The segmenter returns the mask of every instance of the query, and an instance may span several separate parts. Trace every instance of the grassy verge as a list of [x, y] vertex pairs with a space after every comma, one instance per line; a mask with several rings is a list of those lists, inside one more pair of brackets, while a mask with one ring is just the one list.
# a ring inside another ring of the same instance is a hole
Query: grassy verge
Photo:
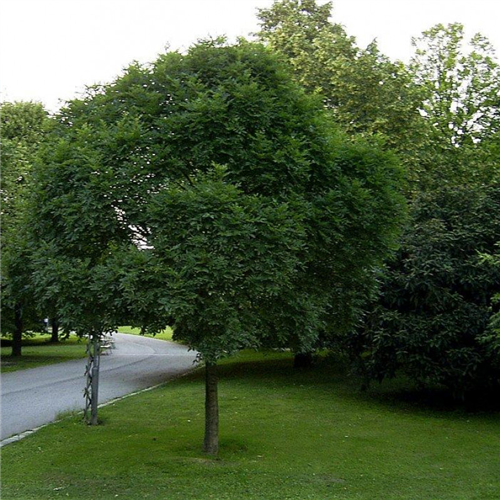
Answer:
[[86, 340], [78, 338], [72, 335], [67, 340], [62, 340], [57, 343], [50, 343], [50, 336], [39, 334], [35, 334], [34, 338], [23, 340], [22, 357], [11, 357], [11, 340], [1, 338], [1, 346], [0, 350], [1, 360], [1, 371], [3, 373], [42, 366], [70, 360], [82, 358], [86, 356]]
[[500, 498], [500, 477], [498, 473], [498, 458], [500, 451], [500, 420], [496, 413], [473, 413], [418, 404], [395, 384], [360, 394], [358, 383], [334, 365], [322, 364], [311, 370], [294, 372], [289, 355], [276, 353], [265, 355], [251, 353], [226, 361], [220, 368], [221, 451], [218, 459], [207, 458], [200, 453], [203, 430], [203, 377], [200, 371], [155, 390], [123, 400], [100, 410], [103, 423], [97, 427], [87, 427], [75, 417], [45, 428], [34, 435], [2, 449], [2, 499], [41, 500], [62, 498], [81, 499], [249, 499], [448, 500], [491, 500]]
[[[167, 327], [166, 329], [155, 335], [151, 335], [147, 334], [145, 336], [147, 337], [171, 341], [173, 332], [171, 328]], [[121, 333], [140, 335], [141, 328], [134, 328], [130, 326], [122, 326], [117, 328], [117, 332]]]

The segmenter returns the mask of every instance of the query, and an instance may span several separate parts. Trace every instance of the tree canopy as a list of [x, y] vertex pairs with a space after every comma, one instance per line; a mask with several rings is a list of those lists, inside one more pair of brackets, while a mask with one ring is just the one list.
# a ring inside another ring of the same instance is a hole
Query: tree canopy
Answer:
[[[45, 149], [34, 201], [33, 228], [45, 238], [38, 246], [38, 286], [61, 300], [61, 321], [88, 326], [85, 319], [97, 313], [112, 325], [114, 312], [119, 311], [151, 332], [167, 324], [174, 326], [176, 337], [186, 341], [212, 367], [221, 356], [241, 348], [260, 345], [291, 346], [298, 351], [314, 350], [321, 332], [345, 332], [353, 325], [363, 301], [375, 287], [375, 269], [395, 246], [405, 203], [399, 192], [402, 175], [394, 157], [369, 144], [351, 139], [339, 131], [318, 99], [307, 95], [291, 78], [287, 65], [263, 46], [243, 41], [229, 47], [223, 40], [200, 42], [185, 54], [170, 51], [148, 66], [133, 65], [112, 84], [91, 89], [85, 99], [73, 101], [62, 113], [50, 147]], [[216, 441], [207, 440], [206, 451], [216, 451]]]
[[21, 340], [24, 330], [42, 326], [36, 323], [37, 319], [29, 277], [30, 261], [26, 238], [26, 199], [32, 184], [31, 173], [38, 149], [43, 138], [47, 131], [49, 119], [46, 112], [41, 104], [30, 102], [2, 102], [0, 115], [2, 138], [2, 174], [0, 178], [1, 216], [2, 231], [1, 246], [2, 332], [13, 336], [12, 354], [17, 356], [21, 354]]
[[363, 348], [359, 349], [360, 359], [369, 376], [380, 379], [403, 371], [421, 385], [446, 387], [457, 397], [469, 396], [475, 391], [490, 389], [499, 384], [498, 371], [499, 362], [498, 337], [491, 329], [495, 307], [493, 297], [500, 288], [500, 277], [495, 267], [482, 260], [478, 252], [492, 253], [499, 236], [498, 185], [499, 180], [498, 125], [499, 67], [490, 43], [478, 33], [466, 44], [462, 24], [436, 25], [414, 41], [416, 53], [409, 68], [422, 96], [420, 110], [427, 130], [417, 151], [416, 181], [410, 206], [410, 216], [396, 260], [389, 263], [379, 301], [361, 335]]
[[492, 255], [497, 235], [498, 211], [494, 210], [500, 176], [498, 117], [500, 89], [499, 66], [492, 46], [484, 36], [477, 34], [467, 41], [462, 24], [436, 25], [412, 41], [416, 52], [409, 65], [392, 62], [380, 53], [375, 42], [363, 49], [357, 47], [355, 39], [331, 19], [332, 4], [319, 5], [313, 0], [282, 0], [259, 12], [260, 26], [259, 38], [288, 60], [296, 78], [310, 93], [322, 96], [323, 103], [348, 134], [361, 133], [393, 149], [407, 168], [410, 182], [406, 191], [410, 214], [396, 259], [388, 262], [381, 275], [382, 291], [363, 328], [354, 336], [345, 338], [348, 352], [356, 358], [369, 377], [382, 379], [402, 371], [421, 384], [446, 386], [456, 394], [493, 383], [497, 374], [498, 356], [497, 339], [488, 325], [495, 306], [492, 297], [500, 288], [497, 272], [476, 254], [481, 250]]
[[412, 210], [412, 224], [405, 233], [397, 259], [390, 264], [379, 302], [357, 339], [360, 343], [357, 347], [366, 374], [371, 378], [382, 379], [403, 372], [424, 386], [445, 386], [457, 397], [463, 397], [498, 386], [500, 372], [500, 338], [494, 331], [495, 295], [499, 290], [500, 268], [480, 254], [493, 254], [500, 237], [498, 218], [500, 211], [500, 193], [498, 187], [467, 186], [441, 189], [421, 196], [415, 201]]
[[407, 68], [401, 63], [391, 61], [380, 52], [375, 40], [364, 49], [357, 46], [355, 38], [347, 34], [343, 26], [331, 20], [332, 3], [328, 2], [320, 6], [315, 0], [278, 0], [268, 9], [259, 9], [260, 31], [257, 37], [283, 56], [290, 62], [296, 80], [310, 92], [321, 95], [325, 105], [333, 114], [335, 119], [347, 132], [367, 135], [380, 134], [387, 143], [398, 150], [402, 150], [416, 140], [417, 124], [420, 118], [418, 111], [419, 97]]
[[421, 108], [424, 115], [432, 124], [437, 137], [450, 146], [457, 146], [471, 144], [483, 139], [493, 136], [499, 132], [500, 122], [500, 67], [495, 58], [495, 52], [490, 42], [482, 34], [477, 34], [467, 41], [464, 32], [464, 25], [457, 23], [447, 25], [439, 24], [426, 31], [419, 37], [412, 40], [415, 51], [410, 66], [416, 82], [422, 90], [423, 101]]
[[413, 39], [415, 54], [410, 63], [409, 67], [421, 97], [420, 112], [425, 120], [426, 128], [425, 138], [420, 146], [418, 174], [420, 190], [431, 190], [444, 185], [456, 185], [484, 183], [488, 184], [500, 178], [498, 147], [499, 142], [500, 76], [500, 67], [491, 44], [483, 35], [477, 34], [466, 41], [463, 25], [456, 23], [447, 25], [439, 24], [424, 32], [421, 37]]

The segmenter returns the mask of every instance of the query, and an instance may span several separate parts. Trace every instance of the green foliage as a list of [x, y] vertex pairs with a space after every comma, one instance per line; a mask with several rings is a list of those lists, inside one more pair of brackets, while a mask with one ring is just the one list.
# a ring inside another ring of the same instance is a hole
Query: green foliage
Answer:
[[330, 21], [332, 6], [330, 2], [320, 6], [313, 0], [283, 0], [275, 2], [271, 8], [258, 10], [262, 28], [258, 34], [260, 39], [286, 58], [293, 69], [296, 80], [310, 92], [321, 95], [325, 106], [332, 112], [335, 119], [348, 133], [377, 134], [383, 137], [386, 143], [405, 154], [404, 159], [409, 158], [409, 149], [414, 150], [414, 143], [418, 137], [421, 118], [418, 113], [419, 97], [410, 75], [402, 63], [393, 63], [379, 51], [375, 40], [365, 49], [358, 48], [353, 37], [348, 36], [343, 27]]
[[1, 108], [2, 136], [2, 140], [11, 140], [28, 148], [36, 149], [40, 141], [43, 136], [45, 120], [47, 117], [47, 113], [44, 109], [42, 104], [33, 102], [24, 102], [2, 102]]
[[376, 136], [397, 153], [408, 172], [410, 182], [408, 196], [433, 188], [443, 183], [459, 185], [470, 181], [490, 183], [492, 178], [499, 178], [498, 140], [500, 80], [499, 67], [493, 48], [484, 36], [476, 34], [467, 45], [461, 24], [438, 25], [423, 33], [422, 37], [413, 40], [415, 55], [408, 67], [399, 62], [392, 62], [379, 51], [375, 41], [363, 49], [356, 47], [355, 39], [347, 34], [342, 26], [330, 20], [331, 3], [318, 6], [314, 0], [282, 0], [275, 2], [271, 8], [258, 11], [262, 29], [257, 35], [290, 63], [296, 79], [311, 93], [321, 95], [325, 105], [348, 133], [361, 133], [369, 137]]
[[500, 383], [500, 337], [493, 331], [490, 323], [494, 310], [493, 296], [500, 288], [500, 270], [481, 257], [480, 253], [492, 253], [500, 236], [500, 190], [496, 187], [468, 187], [446, 188], [421, 196], [413, 203], [412, 222], [403, 238], [403, 243], [396, 260], [389, 267], [379, 305], [370, 316], [364, 329], [357, 338], [357, 348], [369, 377], [381, 379], [393, 376], [399, 369], [424, 385], [444, 385], [460, 397], [477, 390], [483, 390]]
[[2, 333], [13, 334], [17, 329], [32, 328], [40, 319], [37, 315], [29, 286], [29, 275], [30, 261], [26, 243], [26, 199], [32, 185], [31, 172], [38, 148], [49, 126], [49, 120], [46, 112], [41, 104], [29, 102], [20, 102], [14, 103], [2, 102], [0, 115], [2, 139], [2, 174], [0, 178], [1, 213], [2, 228], [1, 249], [2, 327]]
[[442, 25], [438, 24], [413, 41], [415, 52], [409, 67], [422, 98], [420, 111], [425, 120], [427, 131], [419, 153], [418, 182], [420, 190], [431, 190], [443, 185], [462, 185], [466, 183], [496, 183], [500, 177], [499, 167], [500, 85], [500, 66], [495, 57], [494, 49], [485, 37], [477, 33], [467, 44], [464, 34], [464, 27], [460, 24]]
[[[190, 341], [205, 357], [213, 359], [240, 346], [255, 344], [262, 341], [312, 349], [327, 317], [336, 318], [335, 326], [345, 330], [357, 315], [358, 304], [374, 285], [373, 269], [393, 247], [404, 202], [399, 194], [401, 175], [393, 157], [368, 144], [352, 141], [337, 131], [318, 99], [307, 97], [291, 79], [287, 67], [262, 46], [241, 41], [233, 47], [217, 40], [202, 42], [183, 55], [175, 52], [162, 55], [149, 67], [132, 66], [111, 85], [90, 90], [86, 100], [73, 102], [62, 112], [59, 144], [51, 150], [40, 186], [40, 224], [45, 228], [46, 240], [63, 252], [66, 266], [77, 270], [84, 255], [89, 280], [100, 280], [105, 286], [82, 284], [83, 289], [92, 288], [91, 311], [97, 307], [98, 296], [106, 297], [105, 305], [152, 332], [174, 323], [176, 335]], [[44, 276], [64, 277], [64, 273], [42, 271]], [[46, 263], [58, 260], [52, 254]], [[86, 302], [81, 293], [79, 307]]]
[[416, 82], [421, 88], [423, 92], [422, 112], [432, 125], [435, 133], [435, 140], [448, 147], [467, 145], [499, 133], [500, 121], [500, 66], [495, 60], [495, 53], [491, 44], [484, 36], [477, 34], [466, 43], [463, 25], [456, 23], [445, 26], [440, 24], [424, 32], [421, 37], [413, 40], [416, 52], [411, 62], [410, 67]]
[[89, 145], [89, 132], [85, 127], [70, 132], [56, 126], [40, 151], [34, 173], [33, 192], [29, 199], [29, 249], [33, 267], [30, 279], [40, 307], [57, 311], [63, 328], [67, 331], [75, 330], [79, 335], [115, 330], [122, 311], [113, 306], [108, 300], [116, 270], [106, 261], [113, 252], [113, 248], [131, 233], [117, 214], [110, 198], [110, 187], [105, 175], [101, 175], [101, 162], [98, 152]]
[[2, 146], [2, 175], [0, 179], [0, 185], [2, 225], [2, 231], [5, 236], [2, 240], [4, 247], [9, 244], [9, 238], [14, 237], [23, 212], [23, 201], [30, 182], [30, 174], [37, 150], [47, 128], [47, 114], [42, 105], [30, 102], [19, 102], [15, 103], [3, 102], [0, 107], [0, 114]]
[[500, 275], [491, 262], [480, 257], [479, 252], [491, 254], [499, 237], [499, 148], [498, 121], [499, 69], [491, 45], [478, 34], [465, 46], [463, 26], [456, 24], [447, 26], [438, 25], [424, 33], [420, 39], [414, 41], [417, 50], [410, 66], [423, 97], [421, 111], [427, 127], [427, 134], [419, 153], [418, 182], [410, 212], [410, 221], [395, 261], [389, 265], [378, 305], [368, 318], [363, 331], [353, 344], [361, 356], [363, 368], [368, 377], [382, 379], [402, 371], [425, 386], [444, 385], [456, 396], [464, 397], [475, 390], [487, 390], [499, 383], [500, 361], [498, 334], [494, 332], [495, 308], [493, 297], [500, 287]]
[[214, 175], [199, 176], [185, 187], [172, 189], [158, 194], [152, 201], [150, 212], [153, 251], [166, 277], [161, 299], [167, 315], [173, 318], [175, 323], [175, 337], [186, 341], [209, 362], [214, 362], [224, 354], [232, 353], [243, 348], [259, 345], [259, 337], [265, 329], [266, 319], [262, 314], [275, 297], [290, 294], [295, 276], [301, 266], [298, 257], [304, 245], [303, 215], [285, 203], [278, 203], [256, 195], [247, 195], [223, 179], [224, 169], [215, 168]]
[[[261, 31], [258, 36], [289, 61], [296, 79], [311, 93], [322, 95], [324, 105], [349, 134], [360, 132], [394, 149], [409, 172], [410, 219], [396, 260], [391, 263], [385, 277], [379, 274], [384, 286], [376, 312], [370, 315], [361, 335], [353, 339], [333, 334], [342, 330], [336, 322], [350, 307], [340, 308], [326, 320], [326, 343], [332, 347], [345, 346], [363, 356], [365, 372], [369, 378], [385, 378], [400, 369], [424, 384], [445, 384], [457, 393], [495, 381], [498, 365], [497, 340], [488, 326], [492, 303], [491, 298], [498, 286], [498, 274], [490, 266], [480, 264], [475, 252], [483, 247], [492, 250], [494, 240], [483, 241], [484, 234], [497, 232], [498, 218], [491, 206], [496, 202], [494, 192], [481, 186], [497, 186], [499, 178], [499, 69], [492, 46], [479, 33], [466, 45], [463, 25], [435, 26], [413, 41], [416, 53], [408, 67], [392, 62], [379, 52], [375, 42], [362, 51], [340, 25], [330, 22], [331, 3], [320, 6], [313, 0], [284, 0], [275, 2], [271, 8], [260, 10]], [[356, 265], [349, 265], [352, 249], [344, 239], [334, 255], [345, 253], [340, 260], [346, 264], [345, 274], [357, 281]], [[340, 304], [351, 299], [349, 288], [343, 287], [334, 303]], [[447, 223], [450, 217], [461, 220], [461, 227]], [[322, 288], [330, 288], [335, 281], [327, 278]], [[432, 213], [440, 204], [443, 212]], [[330, 277], [323, 267], [319, 274]]]
[[207, 400], [205, 452], [217, 453], [218, 427], [215, 364], [220, 358], [241, 349], [266, 344], [310, 352], [318, 346], [321, 332], [327, 338], [344, 333], [357, 317], [359, 306], [374, 286], [374, 269], [393, 248], [398, 233], [405, 202], [399, 193], [402, 175], [393, 157], [380, 151], [376, 146], [352, 141], [337, 131], [319, 99], [310, 97], [293, 81], [286, 65], [263, 46], [240, 40], [234, 47], [219, 40], [201, 42], [186, 53], [167, 53], [145, 68], [134, 64], [111, 85], [92, 89], [83, 101], [74, 101], [63, 111], [51, 144], [44, 149], [32, 203], [35, 282], [43, 303], [55, 303], [62, 325], [79, 333], [103, 333], [125, 320], [151, 334], [168, 326], [207, 362]]
[[14, 223], [21, 208], [23, 190], [26, 191], [26, 185], [29, 180], [29, 175], [36, 151], [46, 129], [47, 115], [41, 105], [27, 102], [13, 103], [0, 103], [0, 233], [4, 232]]

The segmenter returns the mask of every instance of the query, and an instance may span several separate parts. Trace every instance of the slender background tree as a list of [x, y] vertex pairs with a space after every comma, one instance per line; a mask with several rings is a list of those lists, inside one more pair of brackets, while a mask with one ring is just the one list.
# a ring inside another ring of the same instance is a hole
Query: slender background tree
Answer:
[[31, 171], [40, 144], [47, 131], [49, 120], [47, 113], [41, 104], [29, 102], [1, 103], [0, 113], [2, 142], [1, 146], [2, 156], [2, 174], [0, 178], [1, 214], [2, 237], [1, 242], [1, 279], [2, 299], [1, 303], [2, 315], [1, 332], [12, 336], [12, 356], [22, 355], [22, 342], [23, 334], [30, 330], [43, 328], [41, 311], [37, 309], [33, 299], [33, 291], [30, 285], [30, 273], [31, 263], [26, 238], [26, 198], [32, 187]]

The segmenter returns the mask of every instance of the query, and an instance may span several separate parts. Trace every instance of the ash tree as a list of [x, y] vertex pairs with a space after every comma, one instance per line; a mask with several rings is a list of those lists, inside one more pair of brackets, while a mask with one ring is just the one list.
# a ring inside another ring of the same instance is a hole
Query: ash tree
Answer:
[[[364, 298], [375, 288], [376, 268], [395, 245], [405, 204], [399, 192], [402, 174], [393, 156], [341, 134], [317, 98], [307, 96], [293, 80], [285, 63], [262, 46], [241, 40], [235, 45], [227, 45], [223, 39], [197, 43], [187, 53], [169, 52], [147, 66], [133, 65], [111, 84], [90, 89], [85, 99], [72, 101], [59, 117], [64, 156], [58, 157], [49, 152], [50, 173], [40, 183], [39, 196], [55, 185], [45, 200], [38, 200], [48, 208], [37, 218], [62, 230], [64, 238], [49, 237], [52, 259], [79, 259], [88, 272], [89, 283], [82, 282], [79, 310], [96, 310], [105, 316], [118, 311], [145, 331], [154, 332], [167, 325], [173, 326], [175, 337], [197, 350], [206, 367], [206, 407], [205, 452], [215, 454], [218, 448], [217, 360], [240, 349], [259, 346], [292, 347], [297, 353], [314, 351], [323, 332], [336, 330], [345, 334], [356, 320]], [[42, 264], [38, 274], [40, 286], [50, 275]], [[61, 302], [75, 287], [59, 290]]]
[[246, 347], [255, 347], [261, 344], [261, 337], [266, 328], [266, 318], [262, 313], [276, 298], [293, 289], [295, 275], [301, 268], [299, 256], [304, 246], [303, 215], [284, 201], [279, 202], [256, 194], [247, 194], [223, 178], [226, 170], [216, 167], [213, 172], [198, 175], [190, 184], [170, 189], [158, 194], [152, 201], [149, 218], [153, 235], [151, 239], [158, 267], [166, 277], [165, 286], [162, 292], [165, 312], [174, 319], [175, 338], [182, 339], [199, 352], [205, 362], [206, 372], [206, 414], [204, 450], [212, 454], [218, 450], [218, 413], [216, 364], [219, 359]]
[[498, 148], [500, 133], [500, 66], [493, 46], [486, 37], [478, 33], [467, 40], [463, 24], [456, 23], [447, 25], [439, 24], [423, 32], [421, 36], [412, 40], [415, 51], [410, 63], [409, 68], [421, 97], [420, 111], [426, 123], [426, 132], [419, 156], [419, 189], [426, 191], [440, 189], [443, 185], [470, 184], [490, 184], [500, 178]]
[[295, 79], [311, 93], [320, 95], [326, 108], [334, 115], [336, 121], [349, 133], [383, 138], [385, 144], [402, 153], [401, 157], [413, 170], [415, 161], [411, 156], [416, 144], [421, 142], [421, 118], [418, 111], [421, 96], [409, 70], [400, 62], [393, 62], [381, 53], [375, 40], [364, 48], [358, 46], [355, 38], [349, 35], [341, 24], [335, 22], [335, 10], [330, 1], [319, 6], [315, 0], [276, 0], [270, 8], [259, 9], [260, 30], [256, 36], [274, 51], [283, 55], [290, 65]]

